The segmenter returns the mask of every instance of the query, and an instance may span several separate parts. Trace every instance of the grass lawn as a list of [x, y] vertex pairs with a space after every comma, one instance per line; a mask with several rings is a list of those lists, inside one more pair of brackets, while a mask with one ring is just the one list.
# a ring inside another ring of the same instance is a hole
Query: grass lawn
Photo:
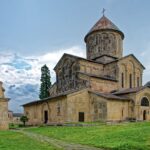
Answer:
[[43, 127], [26, 129], [26, 130], [44, 135], [54, 138], [64, 140], [64, 141], [77, 143], [94, 146], [97, 147], [106, 148], [114, 150], [150, 150], [150, 122], [145, 122], [141, 123], [132, 123], [116, 125], [104, 125], [100, 126], [84, 127]]
[[57, 149], [45, 143], [41, 143], [29, 138], [24, 135], [20, 133], [18, 133], [11, 131], [0, 131], [0, 150], [57, 150]]

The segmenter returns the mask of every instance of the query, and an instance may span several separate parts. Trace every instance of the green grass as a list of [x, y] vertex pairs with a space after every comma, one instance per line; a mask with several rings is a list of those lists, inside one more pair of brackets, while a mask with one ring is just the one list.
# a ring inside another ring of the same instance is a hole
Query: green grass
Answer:
[[100, 126], [84, 127], [45, 127], [26, 129], [26, 130], [38, 133], [44, 135], [54, 138], [64, 140], [64, 141], [77, 143], [94, 146], [97, 147], [106, 148], [114, 150], [150, 150], [150, 122], [145, 122], [143, 123], [132, 123], [116, 125], [104, 125]]
[[24, 135], [20, 133], [18, 133], [11, 131], [0, 131], [0, 150], [55, 150], [57, 149], [45, 143], [41, 143], [29, 138]]

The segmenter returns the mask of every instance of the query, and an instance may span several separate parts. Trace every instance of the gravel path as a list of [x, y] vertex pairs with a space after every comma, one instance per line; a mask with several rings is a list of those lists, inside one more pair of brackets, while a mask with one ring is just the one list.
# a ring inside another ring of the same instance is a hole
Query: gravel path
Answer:
[[40, 142], [45, 142], [51, 145], [56, 147], [57, 148], [65, 150], [105, 150], [103, 149], [98, 148], [87, 146], [86, 146], [78, 144], [63, 142], [65, 141], [55, 139], [45, 136], [31, 132], [30, 132], [23, 130], [13, 130], [13, 131], [22, 133], [27, 136], [36, 140]]

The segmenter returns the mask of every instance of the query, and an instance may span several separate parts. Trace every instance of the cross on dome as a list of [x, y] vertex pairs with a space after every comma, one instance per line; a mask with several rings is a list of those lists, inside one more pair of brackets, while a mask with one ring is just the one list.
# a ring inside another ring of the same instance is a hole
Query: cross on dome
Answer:
[[106, 9], [104, 7], [102, 11], [103, 17], [105, 14]]

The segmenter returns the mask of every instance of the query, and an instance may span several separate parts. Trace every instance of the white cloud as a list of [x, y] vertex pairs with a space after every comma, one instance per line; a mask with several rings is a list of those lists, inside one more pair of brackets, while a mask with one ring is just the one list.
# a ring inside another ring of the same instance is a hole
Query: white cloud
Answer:
[[142, 65], [143, 63], [146, 68], [146, 70], [144, 70], [143, 78], [143, 82], [144, 84], [149, 81], [150, 81], [150, 60], [149, 62], [150, 58], [150, 42], [149, 42], [146, 47], [146, 49], [142, 50], [143, 51], [139, 54], [139, 58], [142, 63]]
[[[47, 64], [50, 69], [51, 73], [52, 82], [56, 81], [55, 80], [55, 74], [53, 70], [53, 69], [57, 63], [64, 53], [68, 53], [74, 55], [85, 57], [85, 50], [77, 46], [74, 47], [66, 49], [61, 49], [46, 53], [42, 55], [38, 56], [30, 56], [26, 57], [16, 54], [8, 53], [10, 54], [0, 54], [0, 80], [4, 82], [5, 87], [7, 96], [11, 98], [10, 105], [10, 109], [14, 110], [15, 111], [20, 111], [22, 110], [20, 106], [21, 105], [30, 101], [38, 99], [39, 86], [40, 82], [41, 70], [40, 72], [41, 67], [45, 64]], [[144, 73], [144, 83], [145, 83], [150, 80], [150, 63], [149, 59], [150, 53], [150, 44], [147, 49], [143, 53], [139, 54], [139, 57], [142, 63], [145, 65], [146, 69]]]
[[10, 54], [6, 55], [4, 54], [0, 54], [0, 68], [1, 72], [0, 79], [9, 84], [31, 83], [35, 83], [35, 84], [39, 83], [39, 80], [36, 80], [40, 78], [40, 68], [45, 64], [47, 64], [52, 74], [52, 78], [54, 78], [54, 74], [53, 69], [56, 64], [61, 57], [64, 53], [67, 53], [83, 57], [85, 56], [84, 51], [84, 50], [79, 47], [71, 47], [73, 48], [58, 50], [44, 54], [41, 56], [34, 56], [26, 57], [20, 56], [16, 54]]
[[[10, 102], [10, 109], [12, 109], [15, 111], [19, 111], [20, 109], [20, 105], [22, 104], [38, 98], [38, 91], [40, 82], [41, 70], [40, 70], [43, 65], [46, 64], [49, 68], [51, 72], [52, 83], [55, 79], [55, 74], [53, 70], [53, 69], [58, 61], [64, 53], [67, 53], [83, 57], [85, 57], [85, 50], [77, 46], [71, 48], [65, 49], [56, 50], [48, 53], [46, 53], [40, 56], [29, 56], [27, 57], [21, 56], [17, 54], [0, 54], [0, 80], [3, 81], [7, 92], [6, 91], [6, 95], [13, 99]], [[35, 88], [37, 90], [32, 90]]]

